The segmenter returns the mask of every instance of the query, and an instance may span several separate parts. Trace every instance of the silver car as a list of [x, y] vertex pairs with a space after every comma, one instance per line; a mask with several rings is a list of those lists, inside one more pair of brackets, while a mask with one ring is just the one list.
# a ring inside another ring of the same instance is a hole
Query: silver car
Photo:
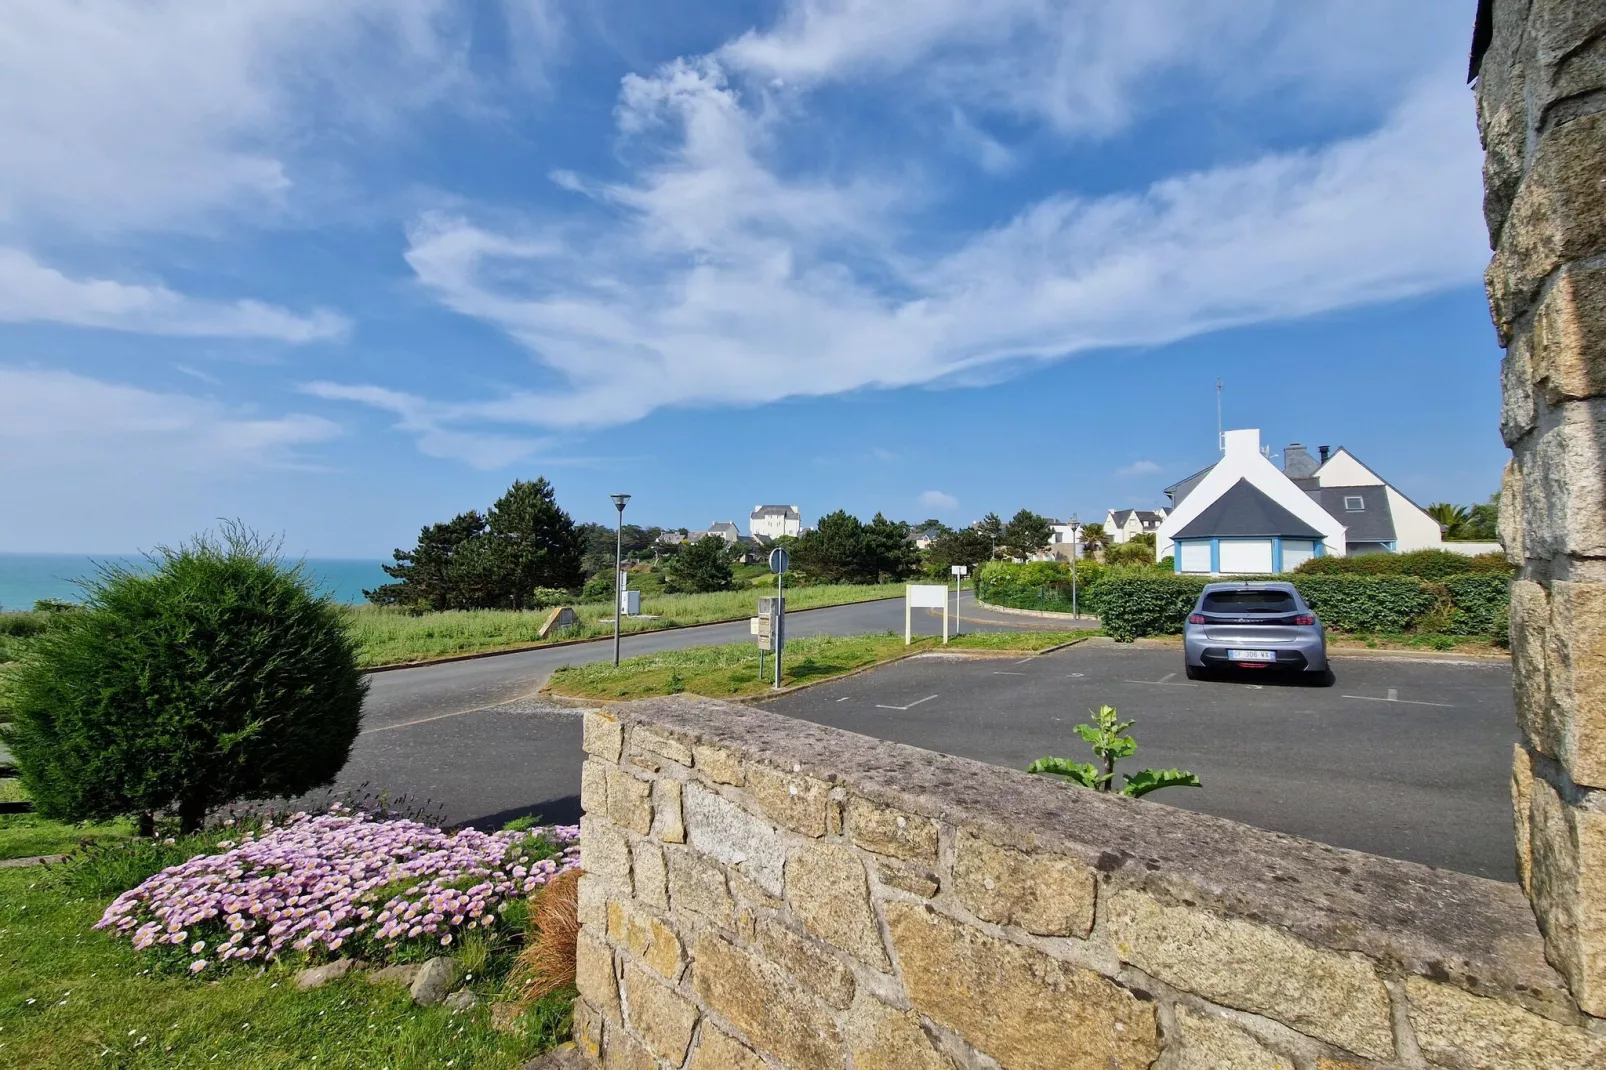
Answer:
[[1331, 685], [1333, 678], [1328, 663], [1323, 625], [1293, 584], [1283, 582], [1238, 582], [1211, 583], [1204, 588], [1184, 627], [1185, 668], [1188, 679], [1202, 679], [1215, 670], [1234, 668], [1249, 671], [1273, 671], [1298, 672], [1301, 678], [1321, 686]]

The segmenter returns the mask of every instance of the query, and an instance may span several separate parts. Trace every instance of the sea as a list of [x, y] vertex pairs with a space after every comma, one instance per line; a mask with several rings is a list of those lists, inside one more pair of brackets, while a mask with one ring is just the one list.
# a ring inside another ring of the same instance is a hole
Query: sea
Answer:
[[[38, 601], [46, 598], [80, 602], [84, 596], [79, 581], [93, 576], [100, 565], [118, 563], [134, 568], [147, 567], [146, 559], [137, 555], [81, 555], [0, 553], [0, 611], [28, 610]], [[306, 558], [304, 563], [318, 590], [340, 603], [359, 604], [365, 601], [362, 591], [390, 581], [377, 560]]]

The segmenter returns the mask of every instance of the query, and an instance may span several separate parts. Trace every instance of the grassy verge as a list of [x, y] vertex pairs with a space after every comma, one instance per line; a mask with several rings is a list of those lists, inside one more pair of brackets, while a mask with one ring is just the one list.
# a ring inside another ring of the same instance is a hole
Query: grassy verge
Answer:
[[[548, 614], [544, 611], [452, 611], [413, 616], [401, 611], [375, 607], [353, 607], [350, 611], [351, 628], [359, 646], [360, 661], [367, 667], [502, 649], [542, 642], [537, 633]], [[693, 595], [657, 595], [643, 598], [642, 613], [656, 619], [626, 619], [622, 625], [626, 632], [645, 631], [747, 617], [755, 613], [758, 590], [752, 589]], [[901, 584], [845, 585], [800, 588], [787, 592], [788, 609], [792, 611], [894, 597], [904, 592]], [[583, 625], [564, 634], [563, 639], [596, 638], [611, 634], [610, 603], [593, 603], [575, 607]]]
[[54, 888], [46, 870], [0, 870], [0, 1065], [50, 1070], [76, 1070], [81, 1067], [176, 1068], [225, 1065], [242, 1070], [325, 1067], [365, 1070], [441, 1067], [510, 1070], [550, 1044], [572, 994], [556, 998], [539, 1013], [526, 1014], [526, 1032], [509, 1036], [489, 1029], [487, 1004], [456, 1016], [442, 1008], [415, 1008], [404, 988], [348, 978], [313, 991], [296, 990], [290, 966], [272, 966], [262, 973], [241, 970], [213, 982], [153, 974], [128, 944], [91, 929], [105, 905], [102, 900], [73, 897]]
[[[691, 648], [626, 659], [617, 667], [605, 662], [563, 667], [555, 671], [548, 686], [552, 693], [570, 697], [613, 700], [683, 693], [720, 697], [760, 694], [770, 689], [770, 676], [760, 677], [756, 650], [753, 642]], [[853, 637], [821, 636], [789, 640], [783, 662], [783, 686], [814, 682], [849, 673], [911, 653], [945, 649], [936, 638], [923, 637], [906, 647], [902, 635], [885, 633]], [[1087, 633], [1012, 632], [968, 634], [957, 638], [947, 649], [1036, 651], [1086, 637]]]
[[124, 819], [103, 824], [69, 824], [48, 820], [32, 813], [19, 814], [0, 814], [0, 860], [68, 853], [85, 841], [95, 842], [130, 837], [133, 833], [133, 825]]
[[1438, 634], [1393, 633], [1361, 634], [1338, 633], [1329, 635], [1330, 646], [1340, 649], [1351, 649], [1359, 647], [1381, 650], [1428, 650], [1486, 654], [1509, 654], [1509, 648], [1498, 645], [1488, 638]]

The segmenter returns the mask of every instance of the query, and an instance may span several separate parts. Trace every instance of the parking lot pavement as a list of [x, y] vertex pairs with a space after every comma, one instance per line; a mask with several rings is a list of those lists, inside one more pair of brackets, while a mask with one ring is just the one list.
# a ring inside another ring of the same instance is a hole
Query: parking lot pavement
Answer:
[[1334, 658], [1335, 686], [1319, 688], [1250, 675], [1201, 683], [1186, 681], [1180, 650], [1083, 645], [1046, 655], [1012, 660], [920, 657], [765, 703], [768, 710], [923, 748], [1017, 768], [1047, 754], [1089, 760], [1092, 754], [1071, 728], [1103, 703], [1136, 720], [1137, 755], [1120, 769], [1185, 767], [1200, 775], [1203, 789], [1170, 789], [1148, 798], [1328, 843], [1506, 881], [1516, 879], [1508, 783], [1515, 729], [1510, 664], [1498, 661], [1438, 661], [1361, 657]]

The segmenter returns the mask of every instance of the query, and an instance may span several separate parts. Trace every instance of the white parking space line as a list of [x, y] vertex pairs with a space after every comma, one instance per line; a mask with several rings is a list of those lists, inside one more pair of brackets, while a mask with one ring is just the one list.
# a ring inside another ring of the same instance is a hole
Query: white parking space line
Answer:
[[1006, 671], [1000, 671], [994, 670], [993, 675], [1016, 675], [1023, 676], [1028, 674], [1022, 672]]
[[1153, 686], [1170, 686], [1195, 687], [1200, 686], [1196, 683], [1187, 681], [1171, 681], [1170, 677], [1175, 675], [1175, 672], [1160, 680], [1156, 681], [1145, 681], [1125, 679], [1120, 682], [1136, 684], [1143, 684]]
[[1155, 683], [1163, 684], [1167, 683], [1175, 677], [1175, 672], [1167, 674]]
[[1025, 664], [1034, 660], [1038, 655], [1035, 654], [1021, 659], [1015, 662], [1017, 664]]
[[906, 711], [918, 705], [936, 698], [938, 695], [932, 694], [903, 706], [897, 706], [880, 704], [876, 704], [875, 708], [901, 711]]
[[1388, 697], [1351, 695], [1345, 694], [1340, 697], [1350, 699], [1420, 705], [1444, 708], [1455, 708], [1453, 704], [1401, 699], [1397, 698], [1397, 689], [1390, 688]]
[[848, 696], [837, 698], [836, 702], [840, 703], [841, 702], [850, 701]]

